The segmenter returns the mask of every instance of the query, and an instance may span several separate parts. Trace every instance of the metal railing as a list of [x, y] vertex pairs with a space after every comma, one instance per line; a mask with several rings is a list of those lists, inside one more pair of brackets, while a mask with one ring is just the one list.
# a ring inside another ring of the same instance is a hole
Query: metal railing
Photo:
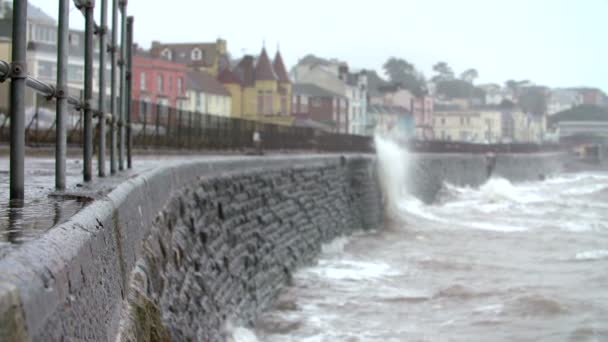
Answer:
[[[27, 75], [27, 1], [14, 0], [12, 18], [12, 62], [0, 61], [0, 81], [11, 80], [10, 89], [10, 117], [1, 120], [2, 128], [10, 125], [10, 199], [20, 201], [24, 200], [24, 157], [26, 133], [25, 120], [25, 88], [28, 87], [47, 98], [56, 100], [55, 141], [55, 187], [59, 190], [65, 189], [66, 181], [66, 164], [67, 142], [69, 138], [67, 123], [69, 105], [81, 113], [81, 129], [83, 149], [83, 178], [86, 183], [92, 180], [92, 163], [94, 135], [93, 118], [97, 118], [99, 130], [97, 142], [99, 151], [98, 176], [105, 176], [106, 121], [110, 123], [111, 173], [116, 173], [116, 130], [119, 130], [120, 144], [118, 159], [120, 171], [124, 169], [123, 163], [125, 140], [124, 132], [131, 122], [126, 109], [131, 107], [130, 99], [131, 87], [130, 76], [133, 21], [131, 16], [127, 21], [127, 0], [112, 0], [112, 44], [106, 47], [107, 21], [107, 0], [101, 0], [101, 24], [97, 25], [94, 18], [95, 0], [73, 0], [75, 5], [85, 16], [84, 87], [83, 97], [79, 98], [68, 96], [67, 84], [69, 29], [69, 0], [58, 0], [59, 4], [57, 43], [57, 84], [48, 84]], [[99, 35], [100, 52], [99, 57], [99, 65], [102, 72], [99, 72], [99, 102], [96, 109], [93, 104], [94, 42], [94, 35]], [[105, 108], [105, 81], [106, 53], [111, 53], [111, 90], [112, 104], [108, 114]], [[119, 49], [117, 33], [119, 8], [121, 15], [121, 49]], [[116, 94], [116, 72], [120, 64], [120, 94]], [[130, 157], [131, 142], [126, 142], [129, 161], [127, 166], [131, 168]], [[115, 57], [120, 50], [121, 55], [119, 60]], [[36, 120], [40, 119], [37, 111]]]

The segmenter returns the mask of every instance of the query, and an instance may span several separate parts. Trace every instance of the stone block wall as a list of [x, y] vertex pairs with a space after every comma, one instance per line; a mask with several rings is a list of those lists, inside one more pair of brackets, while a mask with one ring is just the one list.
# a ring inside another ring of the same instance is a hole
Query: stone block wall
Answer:
[[267, 306], [289, 280], [296, 268], [311, 261], [320, 250], [322, 243], [356, 230], [378, 228], [382, 225], [382, 208], [372, 159], [356, 158], [313, 165], [274, 168], [226, 173], [220, 176], [204, 177], [173, 195], [156, 219], [144, 244], [142, 259], [138, 261], [131, 286], [131, 295], [124, 319], [120, 339], [126, 341], [163, 340], [186, 341], [223, 341], [222, 330], [228, 320], [238, 324], [246, 324], [253, 321], [258, 313]]

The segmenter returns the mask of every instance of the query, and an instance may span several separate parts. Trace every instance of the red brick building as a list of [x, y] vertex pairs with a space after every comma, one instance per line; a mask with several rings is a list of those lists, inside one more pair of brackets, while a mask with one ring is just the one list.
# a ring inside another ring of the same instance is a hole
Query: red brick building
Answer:
[[177, 63], [159, 58], [149, 56], [142, 53], [133, 56], [133, 97], [134, 101], [141, 101], [153, 104], [159, 104], [171, 107], [178, 108], [182, 105], [182, 101], [186, 100], [187, 66]]
[[574, 88], [573, 90], [577, 91], [580, 95], [582, 102], [581, 104], [586, 105], [594, 105], [601, 106], [606, 103], [606, 96], [603, 91], [597, 88]]

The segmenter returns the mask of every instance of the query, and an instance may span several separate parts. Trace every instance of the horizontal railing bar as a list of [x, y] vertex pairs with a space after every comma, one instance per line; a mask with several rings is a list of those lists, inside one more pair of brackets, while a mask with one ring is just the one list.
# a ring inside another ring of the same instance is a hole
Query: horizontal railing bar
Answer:
[[[56, 87], [47, 83], [36, 79], [30, 76], [26, 76], [26, 86], [36, 91], [40, 94], [46, 97], [57, 97]], [[10, 76], [10, 72], [11, 68], [10, 63], [0, 60], [0, 79], [5, 80]], [[82, 107], [82, 102], [78, 98], [71, 96], [66, 96], [68, 104], [73, 106], [78, 109], [78, 108]]]

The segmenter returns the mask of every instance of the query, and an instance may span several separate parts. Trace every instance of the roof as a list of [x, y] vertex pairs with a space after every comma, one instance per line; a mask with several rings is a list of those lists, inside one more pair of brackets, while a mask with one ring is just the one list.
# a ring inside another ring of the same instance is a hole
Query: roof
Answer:
[[[151, 53], [156, 56], [161, 56], [162, 52], [168, 49], [171, 51], [171, 60], [180, 63], [198, 66], [212, 66], [220, 56], [218, 49], [218, 42], [208, 43], [165, 43], [153, 42], [151, 50]], [[202, 60], [192, 60], [192, 51], [198, 48], [202, 54]]]
[[255, 68], [255, 78], [254, 76], [255, 81], [276, 81], [278, 78], [274, 71], [269, 58], [265, 49], [263, 48]]
[[255, 81], [254, 76], [255, 69], [254, 66], [254, 58], [250, 55], [245, 55], [237, 65], [233, 71], [235, 75], [239, 78], [242, 85], [248, 87], [253, 85]]
[[277, 51], [273, 63], [273, 67], [277, 77], [280, 82], [290, 82], [282, 57], [279, 51]]
[[206, 93], [225, 96], [230, 96], [230, 94], [224, 87], [220, 82], [206, 72], [190, 72], [187, 76], [187, 88], [190, 90], [195, 90]]
[[233, 72], [228, 68], [224, 68], [220, 73], [218, 76], [218, 81], [219, 81], [225, 84], [241, 84], [241, 79]]
[[368, 114], [388, 114], [386, 113], [393, 114], [409, 115], [413, 114], [406, 108], [401, 106], [394, 106], [376, 105], [372, 104], [368, 106], [367, 111]]
[[314, 84], [306, 83], [298, 83], [293, 85], [293, 94], [301, 94], [308, 95], [314, 97], [336, 98], [334, 97], [344, 98], [345, 96], [341, 94], [335, 93], [333, 92], [318, 86]]
[[568, 110], [560, 112], [548, 117], [548, 123], [551, 124], [562, 121], [608, 121], [608, 109], [603, 107], [592, 105], [580, 105], [582, 106], [577, 106]]

